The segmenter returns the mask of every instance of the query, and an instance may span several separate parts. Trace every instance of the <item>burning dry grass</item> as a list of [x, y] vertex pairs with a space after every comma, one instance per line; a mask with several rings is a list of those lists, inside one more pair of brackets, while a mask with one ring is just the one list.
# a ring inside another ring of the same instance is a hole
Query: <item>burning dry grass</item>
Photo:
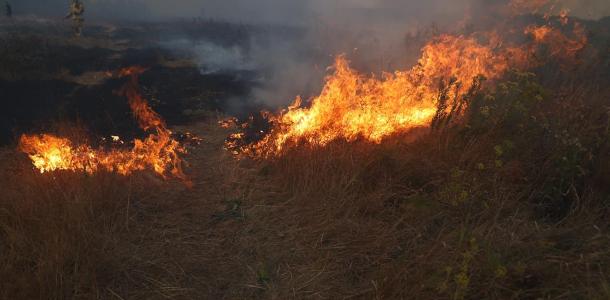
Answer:
[[263, 156], [280, 155], [285, 148], [302, 142], [323, 146], [337, 139], [352, 141], [362, 138], [366, 140], [378, 143], [388, 136], [415, 128], [428, 126], [438, 111], [438, 94], [444, 78], [456, 84], [447, 93], [447, 108], [440, 113], [448, 112], [452, 109], [462, 109], [462, 97], [476, 85], [477, 76], [493, 79], [500, 77], [508, 68], [510, 59], [504, 51], [495, 51], [491, 45], [483, 45], [471, 37], [446, 35], [442, 35], [429, 42], [422, 50], [422, 55], [417, 65], [409, 70], [383, 74], [382, 78], [368, 77], [351, 68], [345, 56], [337, 57], [332, 74], [327, 77], [324, 87], [320, 95], [311, 100], [311, 107], [303, 107], [301, 99], [297, 98], [289, 108], [276, 116], [270, 115], [269, 118], [274, 127], [271, 133], [260, 142], [244, 149]]
[[[492, 89], [477, 90], [468, 95], [463, 118], [458, 123], [440, 122], [434, 128], [388, 135], [380, 144], [364, 135], [356, 139], [333, 139], [322, 144], [305, 140], [283, 149], [280, 155], [258, 159], [259, 175], [264, 177], [262, 194], [253, 193], [249, 198], [257, 204], [247, 211], [250, 232], [261, 233], [245, 237], [243, 243], [256, 245], [258, 263], [251, 273], [251, 285], [265, 290], [264, 296], [276, 298], [452, 299], [561, 298], [604, 299], [609, 297], [608, 268], [610, 261], [607, 193], [596, 182], [608, 160], [606, 141], [608, 116], [603, 99], [606, 92], [582, 83], [570, 92], [568, 86], [549, 92], [539, 85], [531, 73], [511, 72]], [[305, 114], [315, 111], [316, 101]]]
[[207, 182], [190, 189], [179, 182], [161, 180], [149, 173], [137, 173], [127, 177], [104, 171], [94, 173], [63, 171], [42, 174], [28, 166], [31, 162], [15, 151], [3, 150], [1, 158], [0, 187], [2, 194], [0, 202], [0, 275], [3, 279], [0, 285], [0, 299], [122, 298], [126, 299], [207, 298], [218, 298], [225, 294], [224, 288], [240, 280], [239, 270], [242, 266], [234, 254], [238, 252], [235, 242], [226, 238], [238, 233], [237, 224], [218, 223], [212, 215], [224, 208], [219, 195], [230, 197], [231, 192], [219, 179], [227, 179], [230, 175], [220, 176], [218, 166], [230, 169], [230, 162], [219, 163], [222, 152], [204, 148], [189, 158], [197, 168], [192, 174]]
[[[145, 68], [137, 67], [124, 68], [118, 72], [118, 77], [129, 77], [128, 83], [121, 89], [120, 93], [126, 96], [133, 114], [143, 131], [154, 131], [145, 139], [135, 139], [131, 150], [115, 149], [106, 150], [94, 149], [87, 144], [75, 145], [67, 138], [47, 134], [33, 135], [22, 135], [20, 142], [20, 149], [30, 157], [34, 166], [42, 173], [59, 170], [82, 171], [92, 174], [100, 170], [104, 170], [124, 175], [128, 175], [134, 172], [149, 169], [164, 177], [170, 175], [188, 181], [182, 170], [182, 161], [180, 157], [185, 151], [184, 147], [172, 137], [172, 133], [167, 127], [164, 120], [150, 107], [145, 99], [140, 95], [138, 83], [138, 75], [144, 72]], [[115, 142], [120, 142], [119, 136], [114, 136]]]
[[[243, 131], [231, 135], [226, 148], [236, 153], [260, 157], [281, 156], [286, 149], [304, 144], [322, 147], [336, 140], [355, 141], [360, 139], [380, 144], [387, 137], [423, 127], [438, 127], [439, 122], [453, 122], [462, 117], [474, 93], [486, 85], [492, 86], [514, 70], [528, 71], [546, 64], [575, 67], [580, 63], [579, 56], [588, 45], [588, 38], [582, 24], [573, 21], [572, 32], [566, 35], [562, 29], [547, 25], [541, 26], [531, 25], [516, 29], [523, 32], [520, 39], [528, 38], [528, 43], [516, 43], [504, 38], [498, 31], [492, 30], [463, 34], [440, 34], [432, 39], [422, 48], [419, 60], [412, 68], [404, 71], [384, 72], [379, 76], [363, 74], [351, 68], [345, 55], [338, 55], [319, 95], [311, 98], [306, 105], [299, 96], [288, 108], [276, 113], [262, 112], [263, 118], [268, 119], [271, 128], [258, 142], [251, 142]], [[241, 129], [248, 129], [252, 124], [244, 123]], [[564, 28], [568, 23], [561, 23]]]

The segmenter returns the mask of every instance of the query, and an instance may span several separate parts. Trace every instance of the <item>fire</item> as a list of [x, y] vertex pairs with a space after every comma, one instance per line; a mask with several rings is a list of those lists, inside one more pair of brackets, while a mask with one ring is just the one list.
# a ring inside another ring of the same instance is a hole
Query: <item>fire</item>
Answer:
[[553, 30], [550, 26], [529, 26], [525, 31], [526, 34], [531, 34], [535, 41], [539, 43], [544, 41], [545, 39]]
[[80, 153], [86, 156], [93, 154], [85, 149], [76, 150], [68, 139], [56, 137], [47, 134], [38, 136], [22, 136], [20, 143], [21, 150], [27, 153], [31, 153], [30, 157], [35, 167], [41, 171], [41, 173], [60, 169], [63, 170], [70, 169], [77, 164], [79, 169], [88, 169], [88, 166], [80, 164], [84, 161], [77, 156]]
[[388, 136], [418, 127], [427, 126], [437, 112], [438, 88], [441, 80], [455, 79], [458, 88], [451, 90], [450, 101], [458, 101], [460, 95], [472, 87], [474, 78], [480, 75], [491, 79], [499, 77], [508, 67], [508, 61], [503, 53], [498, 53], [490, 46], [479, 43], [475, 38], [460, 36], [442, 35], [425, 46], [418, 64], [409, 70], [382, 74], [380, 78], [373, 76], [364, 76], [351, 68], [345, 56], [339, 56], [335, 61], [333, 74], [327, 77], [325, 85], [320, 95], [311, 100], [311, 105], [307, 108], [302, 106], [302, 100], [298, 97], [288, 109], [276, 116], [271, 116], [270, 120], [274, 125], [271, 133], [258, 143], [245, 150], [267, 155], [279, 154], [287, 146], [305, 142], [309, 144], [323, 146], [334, 140], [342, 139], [348, 141], [363, 139], [375, 143], [379, 143]]
[[[141, 128], [151, 132], [145, 139], [134, 139], [132, 149], [94, 149], [87, 145], [75, 145], [68, 139], [47, 134], [35, 135], [23, 135], [20, 139], [20, 149], [30, 157], [34, 166], [42, 173], [60, 170], [81, 171], [92, 173], [102, 170], [113, 172], [123, 175], [128, 175], [136, 171], [151, 169], [164, 178], [169, 174], [177, 178], [187, 179], [182, 170], [182, 162], [180, 155], [186, 152], [184, 147], [172, 137], [172, 133], [158, 114], [152, 110], [146, 101], [138, 92], [138, 75], [146, 70], [137, 66], [121, 70], [117, 75], [121, 77], [129, 77], [129, 81], [120, 92], [128, 98], [130, 107]], [[114, 142], [120, 141], [119, 136], [111, 136]]]
[[221, 127], [226, 129], [231, 128], [237, 125], [237, 118], [233, 117], [228, 118], [223, 120], [220, 120], [218, 123]]
[[556, 58], [569, 62], [574, 62], [578, 53], [586, 47], [588, 40], [583, 26], [578, 23], [574, 23], [573, 29], [570, 37], [557, 28], [554, 28], [548, 25], [538, 26], [533, 25], [526, 28], [525, 33], [532, 36], [536, 44], [548, 46], [550, 56]]
[[[364, 75], [351, 68], [345, 56], [337, 57], [333, 67], [333, 73], [327, 77], [322, 92], [305, 106], [299, 96], [287, 109], [275, 114], [268, 114], [267, 118], [271, 125], [271, 130], [257, 142], [246, 144], [244, 132], [233, 134], [227, 139], [226, 148], [232, 152], [264, 157], [279, 155], [286, 149], [300, 144], [323, 146], [335, 140], [355, 141], [362, 140], [379, 144], [384, 138], [420, 127], [430, 126], [435, 117], [454, 113], [459, 116], [466, 106], [464, 97], [479, 81], [474, 80], [481, 76], [492, 82], [511, 68], [525, 69], [537, 66], [542, 62], [536, 52], [542, 49], [549, 49], [548, 58], [573, 63], [577, 55], [587, 45], [587, 38], [582, 25], [575, 23], [570, 38], [561, 31], [548, 25], [527, 27], [523, 34], [531, 36], [533, 41], [529, 44], [519, 45], [504, 41], [496, 31], [468, 35], [440, 35], [423, 47], [421, 56], [416, 65], [409, 70], [384, 73], [380, 76]], [[538, 9], [550, 1], [515, 1], [511, 3], [518, 7], [529, 3]], [[444, 90], [443, 101], [439, 101], [439, 90], [448, 83], [453, 83], [450, 89]]]

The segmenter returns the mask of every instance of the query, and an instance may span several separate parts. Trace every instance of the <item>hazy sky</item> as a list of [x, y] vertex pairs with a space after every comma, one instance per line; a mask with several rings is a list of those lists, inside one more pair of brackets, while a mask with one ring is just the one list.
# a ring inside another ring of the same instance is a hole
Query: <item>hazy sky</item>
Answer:
[[[504, 0], [83, 0], [88, 8], [87, 13], [91, 16], [99, 16], [134, 19], [151, 18], [188, 18], [200, 16], [252, 23], [311, 24], [321, 18], [328, 22], [367, 23], [387, 23], [403, 21], [407, 19], [425, 21], [433, 19], [441, 23], [443, 19], [462, 17], [471, 6], [486, 2], [500, 2]], [[29, 13], [59, 15], [64, 13], [70, 0], [8, 0], [13, 4], [16, 13], [25, 14]], [[610, 0], [560, 0], [561, 5], [571, 9], [574, 15], [596, 17], [610, 15]]]
[[[464, 9], [466, 0], [437, 0], [419, 1], [409, 0], [227, 0], [223, 1], [177, 0], [174, 5], [170, 8], [156, 10], [152, 13], [168, 16], [176, 16], [203, 13], [209, 17], [218, 17], [249, 22], [294, 23], [307, 23], [312, 19], [322, 16], [326, 18], [335, 18], [339, 20], [347, 18], [389, 19], [402, 18], [409, 16], [428, 15], [443, 13], [453, 13], [459, 9]], [[165, 0], [150, 0], [151, 7], [160, 8], [166, 6], [169, 1]]]
[[[361, 70], [372, 71], [406, 69], [419, 54], [419, 45], [406, 45], [405, 33], [418, 28], [426, 28], [433, 22], [441, 26], [453, 24], [461, 20], [479, 20], [497, 17], [490, 13], [489, 7], [504, 3], [510, 0], [82, 0], [85, 4], [87, 22], [94, 19], [154, 20], [163, 19], [203, 17], [246, 23], [255, 23], [301, 25], [309, 29], [302, 40], [275, 40], [268, 45], [259, 45], [255, 43], [251, 50], [249, 63], [266, 70], [274, 70], [267, 75], [266, 85], [251, 96], [254, 100], [274, 106], [284, 106], [293, 100], [295, 95], [309, 96], [318, 93], [326, 67], [331, 63], [332, 56], [341, 53], [347, 53], [355, 66]], [[15, 16], [33, 14], [50, 16], [58, 18], [66, 14], [70, 0], [8, 0], [12, 3]], [[223, 64], [240, 65], [243, 57], [232, 49], [220, 49], [210, 45], [186, 44], [186, 48], [197, 53], [202, 66], [214, 66]], [[610, 15], [610, 0], [558, 0], [564, 2], [557, 8], [570, 8], [572, 15], [594, 18]], [[180, 48], [171, 37], [167, 37], [167, 47]]]
[[[498, 2], [502, 0], [172, 0], [145, 0], [150, 6], [152, 14], [159, 16], [191, 16], [200, 15], [203, 11], [206, 16], [211, 17], [215, 16], [248, 22], [277, 22], [281, 23], [294, 22], [301, 23], [317, 16], [344, 18], [363, 18], [391, 20], [418, 17], [424, 18], [435, 17], [447, 17], [462, 14], [472, 5], [478, 5], [482, 2]], [[561, 0], [560, 6], [571, 8], [574, 13], [583, 16], [590, 14], [594, 17], [610, 14], [610, 0]], [[100, 1], [114, 1], [112, 0], [96, 0]]]

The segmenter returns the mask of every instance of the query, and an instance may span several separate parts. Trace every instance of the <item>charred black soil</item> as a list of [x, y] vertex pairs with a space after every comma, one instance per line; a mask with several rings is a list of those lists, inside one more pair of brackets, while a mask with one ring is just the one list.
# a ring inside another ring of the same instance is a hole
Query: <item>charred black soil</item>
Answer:
[[[2, 73], [0, 77], [0, 88], [3, 107], [1, 112], [0, 143], [5, 145], [14, 141], [21, 133], [40, 130], [58, 122], [78, 123], [88, 129], [92, 136], [120, 135], [129, 138], [137, 134], [137, 126], [128, 116], [130, 112], [127, 101], [116, 93], [124, 81], [110, 78], [107, 74], [127, 67], [136, 66], [147, 67], [147, 71], [140, 79], [143, 94], [170, 125], [181, 125], [203, 120], [205, 113], [222, 111], [227, 107], [226, 102], [230, 99], [246, 97], [257, 84], [257, 75], [255, 71], [222, 71], [211, 73], [202, 73], [199, 65], [186, 55], [160, 47], [157, 33], [153, 28], [151, 32], [141, 29], [118, 29], [109, 37], [102, 27], [89, 29], [86, 33], [91, 35], [82, 40], [74, 40], [66, 33], [56, 33], [41, 26], [25, 22], [21, 24], [5, 25], [0, 50]], [[139, 39], [130, 39], [136, 34]]]

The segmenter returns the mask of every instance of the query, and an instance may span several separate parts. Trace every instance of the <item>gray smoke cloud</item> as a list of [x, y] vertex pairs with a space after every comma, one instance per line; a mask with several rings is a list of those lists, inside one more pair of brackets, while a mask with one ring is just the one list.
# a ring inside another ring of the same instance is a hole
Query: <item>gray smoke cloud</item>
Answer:
[[[261, 71], [261, 80], [264, 84], [255, 90], [249, 101], [263, 103], [269, 106], [284, 106], [298, 94], [306, 98], [319, 92], [327, 68], [337, 54], [345, 53], [358, 69], [364, 72], [375, 72], [407, 68], [418, 55], [420, 44], [406, 39], [409, 34], [432, 25], [448, 28], [462, 20], [474, 21], [487, 17], [492, 7], [505, 4], [510, 0], [276, 0], [81, 0], [85, 3], [87, 20], [126, 20], [133, 21], [189, 20], [194, 18], [224, 20], [233, 23], [299, 27], [303, 30], [303, 35], [293, 37], [279, 36], [265, 37], [265, 42], [257, 41], [255, 36], [248, 51], [237, 46], [225, 47], [203, 40], [193, 40], [184, 36], [165, 36], [160, 46], [179, 51], [190, 51], [198, 62], [203, 72], [254, 70]], [[33, 14], [54, 17], [64, 16], [67, 11], [70, 0], [8, 0], [13, 4], [15, 15]], [[559, 0], [556, 9], [557, 13], [562, 8], [569, 9], [571, 15], [583, 18], [594, 19], [610, 15], [610, 0]]]
[[[339, 24], [363, 25], [396, 24], [403, 23], [407, 20], [431, 20], [440, 21], [458, 18], [474, 6], [479, 6], [485, 2], [507, 2], [507, 0], [429, 0], [425, 1], [413, 0], [225, 0], [221, 1], [213, 0], [83, 0], [88, 8], [89, 15], [101, 18], [156, 19], [206, 17], [249, 23], [308, 25], [321, 19]], [[64, 14], [71, 0], [9, 0], [15, 9], [16, 13], [48, 15], [56, 16]], [[597, 18], [610, 15], [610, 0], [559, 0], [557, 7], [569, 8], [576, 17]]]

